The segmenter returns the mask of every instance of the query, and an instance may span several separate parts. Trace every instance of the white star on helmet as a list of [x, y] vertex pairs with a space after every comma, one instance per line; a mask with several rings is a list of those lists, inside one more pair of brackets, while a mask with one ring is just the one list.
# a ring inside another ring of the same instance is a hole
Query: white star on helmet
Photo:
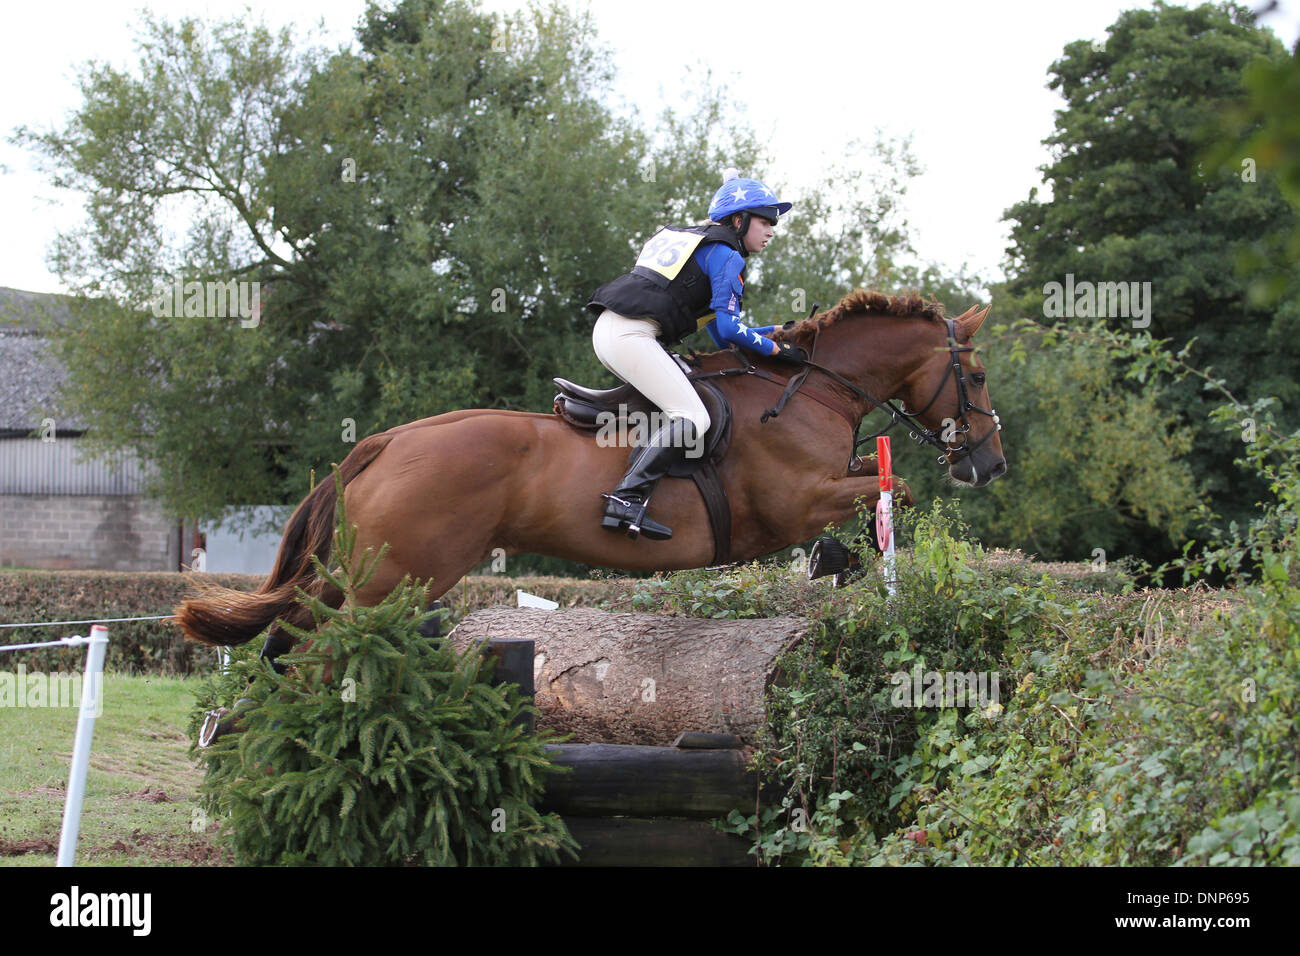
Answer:
[[738, 185], [731, 194], [733, 196], [738, 200], [742, 201], [747, 198], [747, 194], [746, 190]]

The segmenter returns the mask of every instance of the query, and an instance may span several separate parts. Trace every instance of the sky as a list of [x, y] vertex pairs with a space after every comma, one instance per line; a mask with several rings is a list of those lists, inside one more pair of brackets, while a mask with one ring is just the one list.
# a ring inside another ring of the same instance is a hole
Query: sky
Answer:
[[[632, 5], [621, 0], [567, 1], [568, 7], [591, 10], [600, 45], [610, 49], [619, 72], [611, 103], [634, 104], [648, 120], [666, 103], [680, 105], [682, 91], [707, 69], [725, 85], [772, 158], [768, 179], [794, 192], [817, 181], [855, 138], [908, 137], [925, 173], [911, 182], [904, 208], [919, 260], [937, 262], [950, 272], [965, 266], [992, 281], [1000, 278], [1009, 230], [1002, 213], [1042, 182], [1040, 169], [1050, 158], [1041, 141], [1050, 134], [1061, 97], [1046, 88], [1049, 67], [1073, 39], [1103, 40], [1121, 11], [1153, 3], [1086, 0], [1047, 5], [1038, 0], [934, 0], [918, 4], [810, 0], [748, 3], [677, 0]], [[9, 44], [0, 65], [0, 208], [0, 286], [40, 292], [68, 291], [45, 266], [45, 254], [57, 234], [83, 222], [81, 195], [54, 188], [8, 136], [21, 124], [41, 130], [60, 127], [81, 102], [76, 80], [79, 66], [92, 58], [127, 70], [135, 63], [140, 4], [113, 0], [43, 0], [6, 9]], [[288, 24], [330, 46], [348, 45], [366, 0], [155, 0], [147, 7], [163, 19], [233, 17], [248, 9], [274, 28]], [[1292, 0], [1261, 19], [1289, 48], [1300, 36], [1300, 0]], [[517, 0], [483, 0], [484, 9], [504, 13], [528, 6]]]

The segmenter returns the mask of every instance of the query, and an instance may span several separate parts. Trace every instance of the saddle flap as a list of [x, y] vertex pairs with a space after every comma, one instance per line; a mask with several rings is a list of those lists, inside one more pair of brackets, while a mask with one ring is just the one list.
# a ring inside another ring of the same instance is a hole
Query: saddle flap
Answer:
[[706, 435], [705, 449], [703, 454], [694, 458], [684, 457], [670, 468], [668, 475], [675, 477], [689, 477], [707, 463], [722, 461], [729, 447], [732, 425], [732, 410], [729, 402], [719, 389], [709, 382], [692, 381], [710, 417], [710, 427]]
[[[553, 399], [553, 411], [571, 426], [587, 431], [597, 431], [619, 422], [623, 417], [638, 413], [644, 415], [661, 414], [656, 406], [630, 385], [608, 390], [591, 390], [556, 377], [555, 382], [562, 390]], [[692, 380], [712, 423], [706, 435], [705, 449], [702, 455], [684, 458], [667, 473], [675, 477], [688, 477], [709, 461], [720, 461], [730, 444], [732, 412], [729, 402], [719, 389], [710, 382]], [[638, 440], [630, 449], [629, 457], [644, 443]], [[648, 438], [653, 429], [641, 429], [647, 433], [638, 437]]]

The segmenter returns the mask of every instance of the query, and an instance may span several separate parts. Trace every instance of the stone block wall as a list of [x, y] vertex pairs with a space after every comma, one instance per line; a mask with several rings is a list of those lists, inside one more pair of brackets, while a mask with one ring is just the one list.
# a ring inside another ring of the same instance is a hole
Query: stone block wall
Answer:
[[176, 571], [179, 566], [177, 524], [168, 520], [153, 502], [135, 495], [0, 495], [0, 565], [61, 570], [107, 570]]

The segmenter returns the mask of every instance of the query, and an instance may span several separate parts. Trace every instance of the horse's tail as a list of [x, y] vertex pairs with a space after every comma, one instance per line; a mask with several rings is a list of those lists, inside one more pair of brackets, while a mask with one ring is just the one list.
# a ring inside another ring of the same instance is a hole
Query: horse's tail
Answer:
[[[176, 619], [186, 638], [200, 643], [223, 646], [244, 644], [263, 631], [296, 603], [295, 588], [307, 586], [314, 578], [312, 556], [327, 562], [333, 538], [337, 493], [333, 476], [317, 485], [299, 505], [289, 520], [272, 571], [258, 590], [250, 593], [214, 586], [205, 586], [203, 598], [184, 601], [176, 607]], [[338, 468], [344, 486], [373, 461], [394, 437], [391, 432], [368, 436], [359, 442]]]

